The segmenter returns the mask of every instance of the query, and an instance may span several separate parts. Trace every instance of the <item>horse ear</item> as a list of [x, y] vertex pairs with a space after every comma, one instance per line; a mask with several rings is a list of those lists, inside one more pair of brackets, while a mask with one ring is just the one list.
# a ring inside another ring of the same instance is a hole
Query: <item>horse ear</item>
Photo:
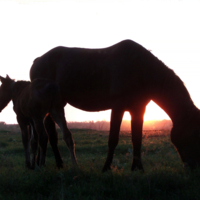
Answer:
[[7, 75], [6, 75], [6, 79], [12, 79]]
[[4, 77], [0, 76], [0, 81], [2, 82], [6, 79]]

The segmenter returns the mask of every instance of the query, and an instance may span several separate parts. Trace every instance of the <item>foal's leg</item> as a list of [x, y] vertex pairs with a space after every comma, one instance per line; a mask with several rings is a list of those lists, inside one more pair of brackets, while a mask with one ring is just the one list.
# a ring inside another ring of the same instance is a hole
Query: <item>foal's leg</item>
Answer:
[[40, 118], [35, 118], [33, 119], [35, 128], [38, 134], [39, 144], [40, 147], [38, 155], [39, 155], [38, 158], [38, 164], [39, 166], [43, 166], [45, 163], [46, 151], [47, 149], [48, 137], [45, 130], [43, 122], [43, 118], [39, 117]]
[[23, 118], [21, 118], [17, 116], [17, 120], [19, 124], [21, 130], [22, 138], [22, 142], [24, 147], [25, 153], [25, 164], [27, 168], [31, 168], [30, 157], [30, 148], [29, 150], [30, 142], [30, 135], [28, 127], [29, 127], [29, 123], [28, 123], [27, 119]]
[[35, 129], [34, 123], [32, 122], [30, 127], [29, 128], [31, 135], [31, 148], [33, 156], [32, 159], [31, 163], [33, 170], [35, 167], [36, 158], [38, 146], [38, 135]]
[[110, 131], [108, 145], [108, 151], [107, 158], [102, 171], [104, 172], [112, 168], [110, 168], [112, 162], [114, 151], [118, 143], [119, 139], [119, 134], [121, 122], [123, 117], [124, 111], [122, 110], [113, 109], [111, 113]]
[[61, 157], [60, 152], [58, 148], [58, 132], [57, 134], [55, 123], [50, 115], [48, 115], [45, 119], [45, 121], [44, 122], [46, 131], [49, 137], [50, 144], [51, 144], [54, 155], [56, 160], [56, 164], [58, 168], [62, 168], [63, 166], [63, 161]]
[[146, 107], [142, 107], [141, 109], [136, 111], [132, 111], [130, 112], [131, 116], [131, 129], [132, 135], [133, 153], [133, 158], [131, 170], [133, 171], [137, 169], [142, 170], [143, 170], [143, 168], [141, 160], [141, 153], [142, 137], [142, 133], [143, 119]]
[[58, 125], [60, 128], [63, 134], [63, 139], [67, 145], [69, 149], [72, 162], [75, 167], [77, 164], [77, 162], [75, 152], [75, 146], [74, 141], [72, 137], [72, 135], [67, 126], [67, 125], [64, 113], [64, 109], [63, 108], [59, 108], [55, 110], [54, 110], [50, 113], [52, 117]]

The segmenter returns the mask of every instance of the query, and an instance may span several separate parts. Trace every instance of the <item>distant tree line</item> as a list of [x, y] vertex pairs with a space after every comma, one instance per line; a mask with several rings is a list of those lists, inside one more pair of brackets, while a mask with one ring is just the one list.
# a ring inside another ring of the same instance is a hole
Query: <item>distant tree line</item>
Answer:
[[[110, 122], [106, 121], [101, 121], [93, 122], [95, 121], [91, 121], [87, 122], [68, 122], [68, 127], [71, 129], [75, 128], [82, 129], [90, 129], [99, 130], [103, 130], [107, 131], [110, 130]], [[171, 130], [172, 126], [172, 121], [170, 120], [162, 120], [160, 121], [148, 121], [144, 122], [143, 129], [144, 130]], [[123, 120], [121, 126], [121, 131], [130, 131], [131, 129], [131, 125], [130, 121], [126, 120]]]
[[[109, 131], [110, 129], [110, 122], [106, 121], [99, 121], [93, 122], [95, 121], [91, 121], [87, 122], [67, 122], [69, 129], [90, 129], [104, 131]], [[144, 130], [171, 130], [172, 126], [172, 124], [171, 120], [162, 120], [160, 121], [148, 121], [144, 122], [143, 129]], [[0, 130], [3, 130], [11, 132], [20, 132], [19, 126], [16, 124], [11, 125], [4, 122], [0, 122]], [[123, 120], [121, 126], [121, 131], [130, 131], [131, 129], [131, 125], [130, 121], [126, 120]]]

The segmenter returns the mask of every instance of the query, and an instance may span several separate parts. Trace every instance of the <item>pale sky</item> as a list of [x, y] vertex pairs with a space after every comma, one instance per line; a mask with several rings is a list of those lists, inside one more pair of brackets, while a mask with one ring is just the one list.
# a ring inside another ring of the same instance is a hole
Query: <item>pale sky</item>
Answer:
[[[109, 46], [125, 39], [131, 39], [148, 49], [168, 66], [176, 72], [184, 82], [196, 106], [200, 109], [200, 95], [199, 91], [200, 81], [200, 30], [199, 26], [200, 18], [200, 1], [190, 0], [112, 0], [54, 0], [19, 0], [15, 1], [9, 0], [0, 0], [0, 75], [4, 76], [8, 75], [17, 80], [29, 80], [29, 71], [33, 61], [36, 57], [40, 56], [52, 48], [60, 45], [70, 47], [101, 48]], [[80, 111], [68, 105], [65, 108], [67, 121], [85, 121], [110, 120], [110, 111], [91, 113]], [[161, 120], [170, 118], [157, 106], [152, 101], [147, 107], [145, 120]], [[16, 123], [16, 117], [12, 108], [12, 102], [0, 114], [0, 120], [9, 123]], [[130, 119], [130, 116], [126, 113], [123, 119]]]

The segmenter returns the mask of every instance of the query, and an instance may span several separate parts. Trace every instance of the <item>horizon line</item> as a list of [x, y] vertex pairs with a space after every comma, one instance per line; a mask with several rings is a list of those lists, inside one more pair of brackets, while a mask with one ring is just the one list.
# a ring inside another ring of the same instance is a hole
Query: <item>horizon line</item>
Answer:
[[[99, 120], [95, 121], [91, 120], [92, 121], [67, 121], [67, 123], [87, 123], [94, 122], [92, 123], [101, 122], [111, 122], [107, 120]], [[159, 119], [161, 120], [157, 119], [155, 120], [145, 120], [144, 123], [151, 122], [160, 121], [158, 122], [163, 121], [173, 121], [170, 119]], [[7, 123], [3, 121], [0, 121], [0, 124], [14, 125], [18, 125], [18, 123]], [[124, 119], [125, 120], [121, 120], [123, 121], [121, 122], [126, 121], [130, 122], [131, 120]]]

